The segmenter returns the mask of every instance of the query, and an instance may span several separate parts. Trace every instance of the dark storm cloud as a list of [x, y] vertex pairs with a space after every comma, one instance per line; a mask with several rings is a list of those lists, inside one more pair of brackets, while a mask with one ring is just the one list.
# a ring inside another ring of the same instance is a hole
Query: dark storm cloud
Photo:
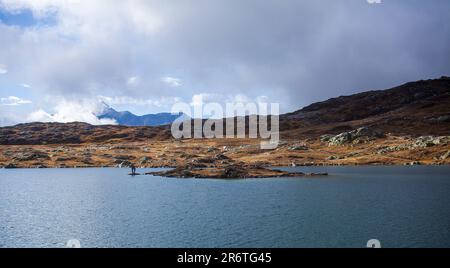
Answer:
[[386, 1], [382, 4], [369, 4], [365, 1], [347, 1], [227, 1], [222, 4], [205, 1], [200, 9], [189, 5], [169, 26], [170, 35], [163, 40], [172, 53], [173, 62], [187, 69], [199, 84], [206, 88], [239, 92], [256, 95], [263, 94], [279, 100], [290, 110], [313, 101], [369, 89], [385, 88], [406, 81], [438, 76], [449, 73], [450, 61], [446, 55], [450, 55], [449, 1]]

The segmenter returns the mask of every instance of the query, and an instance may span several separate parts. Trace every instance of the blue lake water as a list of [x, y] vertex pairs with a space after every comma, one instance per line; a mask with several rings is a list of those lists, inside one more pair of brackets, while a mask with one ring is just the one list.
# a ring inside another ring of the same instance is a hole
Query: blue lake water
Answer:
[[129, 177], [126, 169], [34, 169], [0, 170], [0, 247], [64, 247], [68, 239], [79, 239], [83, 247], [327, 247], [365, 247], [368, 239], [379, 239], [384, 247], [450, 247], [450, 166], [432, 167], [418, 166], [414, 167], [334, 167], [288, 168], [293, 171], [318, 172], [329, 172], [332, 176], [320, 178], [289, 178], [285, 179], [223, 180], [172, 179], [149, 176]]

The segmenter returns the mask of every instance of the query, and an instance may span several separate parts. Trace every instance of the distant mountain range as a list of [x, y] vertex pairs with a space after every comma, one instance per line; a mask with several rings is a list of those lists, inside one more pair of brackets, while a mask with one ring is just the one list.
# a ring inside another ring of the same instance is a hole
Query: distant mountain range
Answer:
[[178, 114], [164, 113], [152, 114], [148, 114], [140, 116], [134, 114], [128, 111], [122, 111], [120, 112], [106, 105], [105, 104], [105, 109], [97, 117], [100, 119], [114, 119], [119, 125], [130, 126], [159, 126], [171, 124], [177, 119], [181, 117], [183, 119], [188, 119], [190, 118], [182, 113]]

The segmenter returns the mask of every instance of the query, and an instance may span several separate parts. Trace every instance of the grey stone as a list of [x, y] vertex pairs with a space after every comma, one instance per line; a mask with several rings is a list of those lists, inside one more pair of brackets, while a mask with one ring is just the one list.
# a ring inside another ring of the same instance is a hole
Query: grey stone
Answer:
[[305, 151], [310, 149], [305, 145], [294, 145], [290, 147], [287, 149], [290, 151]]
[[334, 135], [328, 134], [325, 135], [322, 135], [320, 138], [321, 141], [324, 142], [329, 142], [332, 137], [333, 139]]
[[448, 151], [440, 157], [441, 160], [445, 160], [450, 157], [450, 150]]

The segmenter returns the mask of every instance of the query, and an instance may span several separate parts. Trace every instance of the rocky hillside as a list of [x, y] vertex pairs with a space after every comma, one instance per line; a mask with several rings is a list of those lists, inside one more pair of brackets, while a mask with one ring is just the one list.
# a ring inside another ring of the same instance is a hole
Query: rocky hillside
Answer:
[[[450, 78], [444, 77], [438, 79], [412, 82], [387, 90], [366, 92], [353, 95], [335, 98], [322, 102], [313, 104], [293, 113], [281, 115], [281, 138], [296, 140], [306, 138], [316, 138], [325, 135], [348, 133], [362, 127], [368, 127], [382, 134], [388, 134], [417, 137], [426, 135], [443, 136], [450, 134]], [[122, 142], [171, 139], [170, 126], [154, 127], [98, 126], [81, 123], [62, 124], [58, 123], [32, 123], [0, 128], [0, 144], [7, 145], [72, 144], [114, 142]]]
[[165, 140], [171, 138], [170, 129], [161, 127], [130, 127], [113, 125], [103, 126], [95, 126], [84, 123], [32, 123], [30, 124], [21, 124], [11, 127], [0, 128], [0, 144], [5, 145], [34, 145], [57, 144], [68, 144], [95, 143], [125, 141], [145, 141], [150, 139], [155, 140]]
[[336, 134], [356, 129], [363, 126], [371, 127], [385, 133], [391, 133], [399, 135], [410, 135], [414, 136], [429, 135], [448, 135], [450, 131], [450, 77], [443, 77], [439, 79], [418, 81], [405, 84], [388, 90], [372, 91], [330, 99], [326, 101], [313, 104], [298, 111], [282, 116], [282, 122], [281, 126], [286, 136], [290, 137], [328, 134]]

